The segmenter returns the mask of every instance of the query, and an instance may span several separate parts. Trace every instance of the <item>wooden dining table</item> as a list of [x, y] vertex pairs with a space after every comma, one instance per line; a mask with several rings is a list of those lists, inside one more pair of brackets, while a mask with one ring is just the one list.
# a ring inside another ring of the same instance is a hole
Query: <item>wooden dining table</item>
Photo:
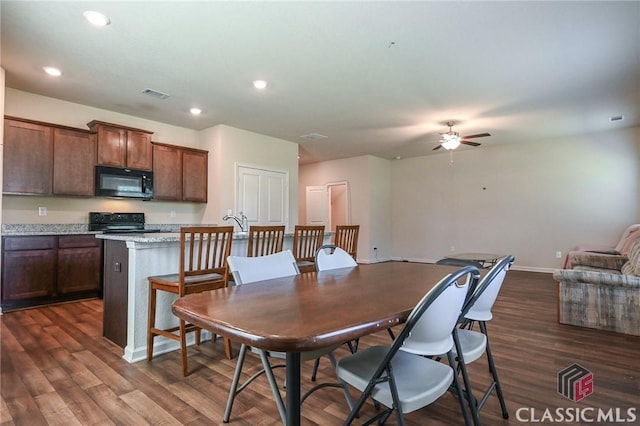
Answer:
[[300, 424], [300, 353], [343, 343], [387, 328], [403, 322], [420, 299], [443, 277], [460, 268], [450, 266], [405, 262], [384, 262], [320, 272], [314, 272], [286, 278], [272, 279], [240, 286], [236, 286], [185, 296], [175, 301], [172, 308], [174, 315], [200, 327], [229, 338], [233, 341], [268, 351], [286, 352], [286, 422], [287, 426]]

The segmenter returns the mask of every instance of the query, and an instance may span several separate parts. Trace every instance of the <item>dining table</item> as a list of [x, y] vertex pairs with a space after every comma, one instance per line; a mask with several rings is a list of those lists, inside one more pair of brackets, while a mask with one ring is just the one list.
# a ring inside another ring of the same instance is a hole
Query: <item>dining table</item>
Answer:
[[171, 309], [176, 316], [213, 333], [227, 337], [233, 341], [268, 351], [286, 352], [286, 426], [300, 425], [300, 354], [353, 340], [402, 323], [425, 294], [444, 277], [460, 267], [423, 263], [391, 261], [273, 279], [189, 295], [176, 300]]

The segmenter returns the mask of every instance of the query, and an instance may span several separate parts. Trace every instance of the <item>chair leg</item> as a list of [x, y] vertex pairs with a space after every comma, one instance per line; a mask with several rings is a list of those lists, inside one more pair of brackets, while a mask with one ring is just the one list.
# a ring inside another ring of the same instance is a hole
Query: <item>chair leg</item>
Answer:
[[231, 342], [231, 340], [226, 337], [223, 337], [223, 339], [225, 354], [226, 358], [230, 360], [231, 359], [233, 358], [233, 352]]
[[317, 358], [314, 360], [314, 364], [313, 371], [311, 376], [311, 380], [315, 382], [316, 381], [317, 371], [319, 367], [320, 359], [321, 358]]
[[451, 350], [447, 354], [448, 361], [450, 366], [453, 370], [453, 386], [455, 390], [462, 410], [463, 416], [465, 422], [465, 426], [470, 426], [471, 422], [467, 408], [468, 403], [465, 403], [465, 399], [459, 382], [458, 377], [456, 366], [456, 361]]
[[492, 354], [489, 343], [489, 339], [487, 334], [486, 323], [484, 322], [480, 322], [480, 328], [483, 333], [487, 337], [486, 351], [489, 367], [493, 380], [502, 411], [502, 415], [504, 419], [508, 419], [509, 416], [501, 385], [499, 381], [497, 371]]
[[266, 351], [260, 350], [260, 355], [265, 373], [268, 379], [276, 404], [282, 420], [283, 424], [286, 424], [286, 411], [284, 403], [281, 394], [274, 376], [273, 371], [269, 362], [268, 357]]
[[478, 415], [479, 405], [473, 393], [470, 381], [462, 353], [462, 350], [457, 335], [457, 330], [454, 330], [454, 343], [456, 351], [458, 355], [455, 361], [454, 373], [457, 379], [458, 371], [462, 374], [464, 386], [464, 391], [461, 393], [466, 396], [467, 402], [472, 415], [473, 421], [475, 425], [480, 425], [479, 414]]
[[147, 360], [151, 361], [153, 357], [153, 347], [155, 335], [152, 331], [155, 327], [156, 305], [156, 290], [150, 285], [149, 295], [148, 314], [148, 321], [147, 356]]
[[180, 336], [181, 351], [182, 363], [183, 375], [184, 377], [188, 376], [187, 352], [186, 341], [186, 321], [181, 319], [179, 328]]

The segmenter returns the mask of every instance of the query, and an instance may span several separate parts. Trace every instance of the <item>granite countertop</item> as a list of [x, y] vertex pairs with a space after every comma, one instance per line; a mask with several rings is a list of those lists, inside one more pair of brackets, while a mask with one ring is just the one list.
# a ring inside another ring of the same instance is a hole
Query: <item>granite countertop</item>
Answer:
[[[100, 231], [89, 231], [88, 224], [3, 224], [1, 232], [3, 236], [28, 236], [51, 235], [65, 235], [94, 234], [98, 235], [103, 233]], [[181, 226], [191, 226], [188, 224], [147, 224], [146, 228], [155, 232], [166, 233], [178, 233]]]

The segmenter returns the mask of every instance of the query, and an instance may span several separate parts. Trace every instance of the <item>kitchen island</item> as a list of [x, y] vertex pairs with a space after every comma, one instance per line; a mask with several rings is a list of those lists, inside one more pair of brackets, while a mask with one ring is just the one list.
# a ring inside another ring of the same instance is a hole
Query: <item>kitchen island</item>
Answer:
[[[148, 276], [176, 273], [179, 267], [179, 233], [142, 233], [140, 234], [97, 234], [96, 238], [104, 240], [104, 333], [106, 338], [124, 349], [123, 358], [129, 362], [136, 362], [146, 358], [149, 289], [148, 288]], [[171, 305], [177, 296], [164, 292], [158, 292], [156, 324], [163, 329], [178, 324], [178, 320], [171, 312]], [[234, 255], [247, 255], [248, 233], [235, 233], [231, 250]], [[160, 354], [179, 349], [179, 343], [159, 336], [154, 345], [154, 354]], [[293, 233], [285, 233], [283, 249], [292, 249]], [[328, 231], [325, 235], [325, 243], [329, 243], [332, 233]], [[191, 332], [186, 344], [194, 344], [194, 337]], [[212, 337], [203, 331], [203, 339]]]

